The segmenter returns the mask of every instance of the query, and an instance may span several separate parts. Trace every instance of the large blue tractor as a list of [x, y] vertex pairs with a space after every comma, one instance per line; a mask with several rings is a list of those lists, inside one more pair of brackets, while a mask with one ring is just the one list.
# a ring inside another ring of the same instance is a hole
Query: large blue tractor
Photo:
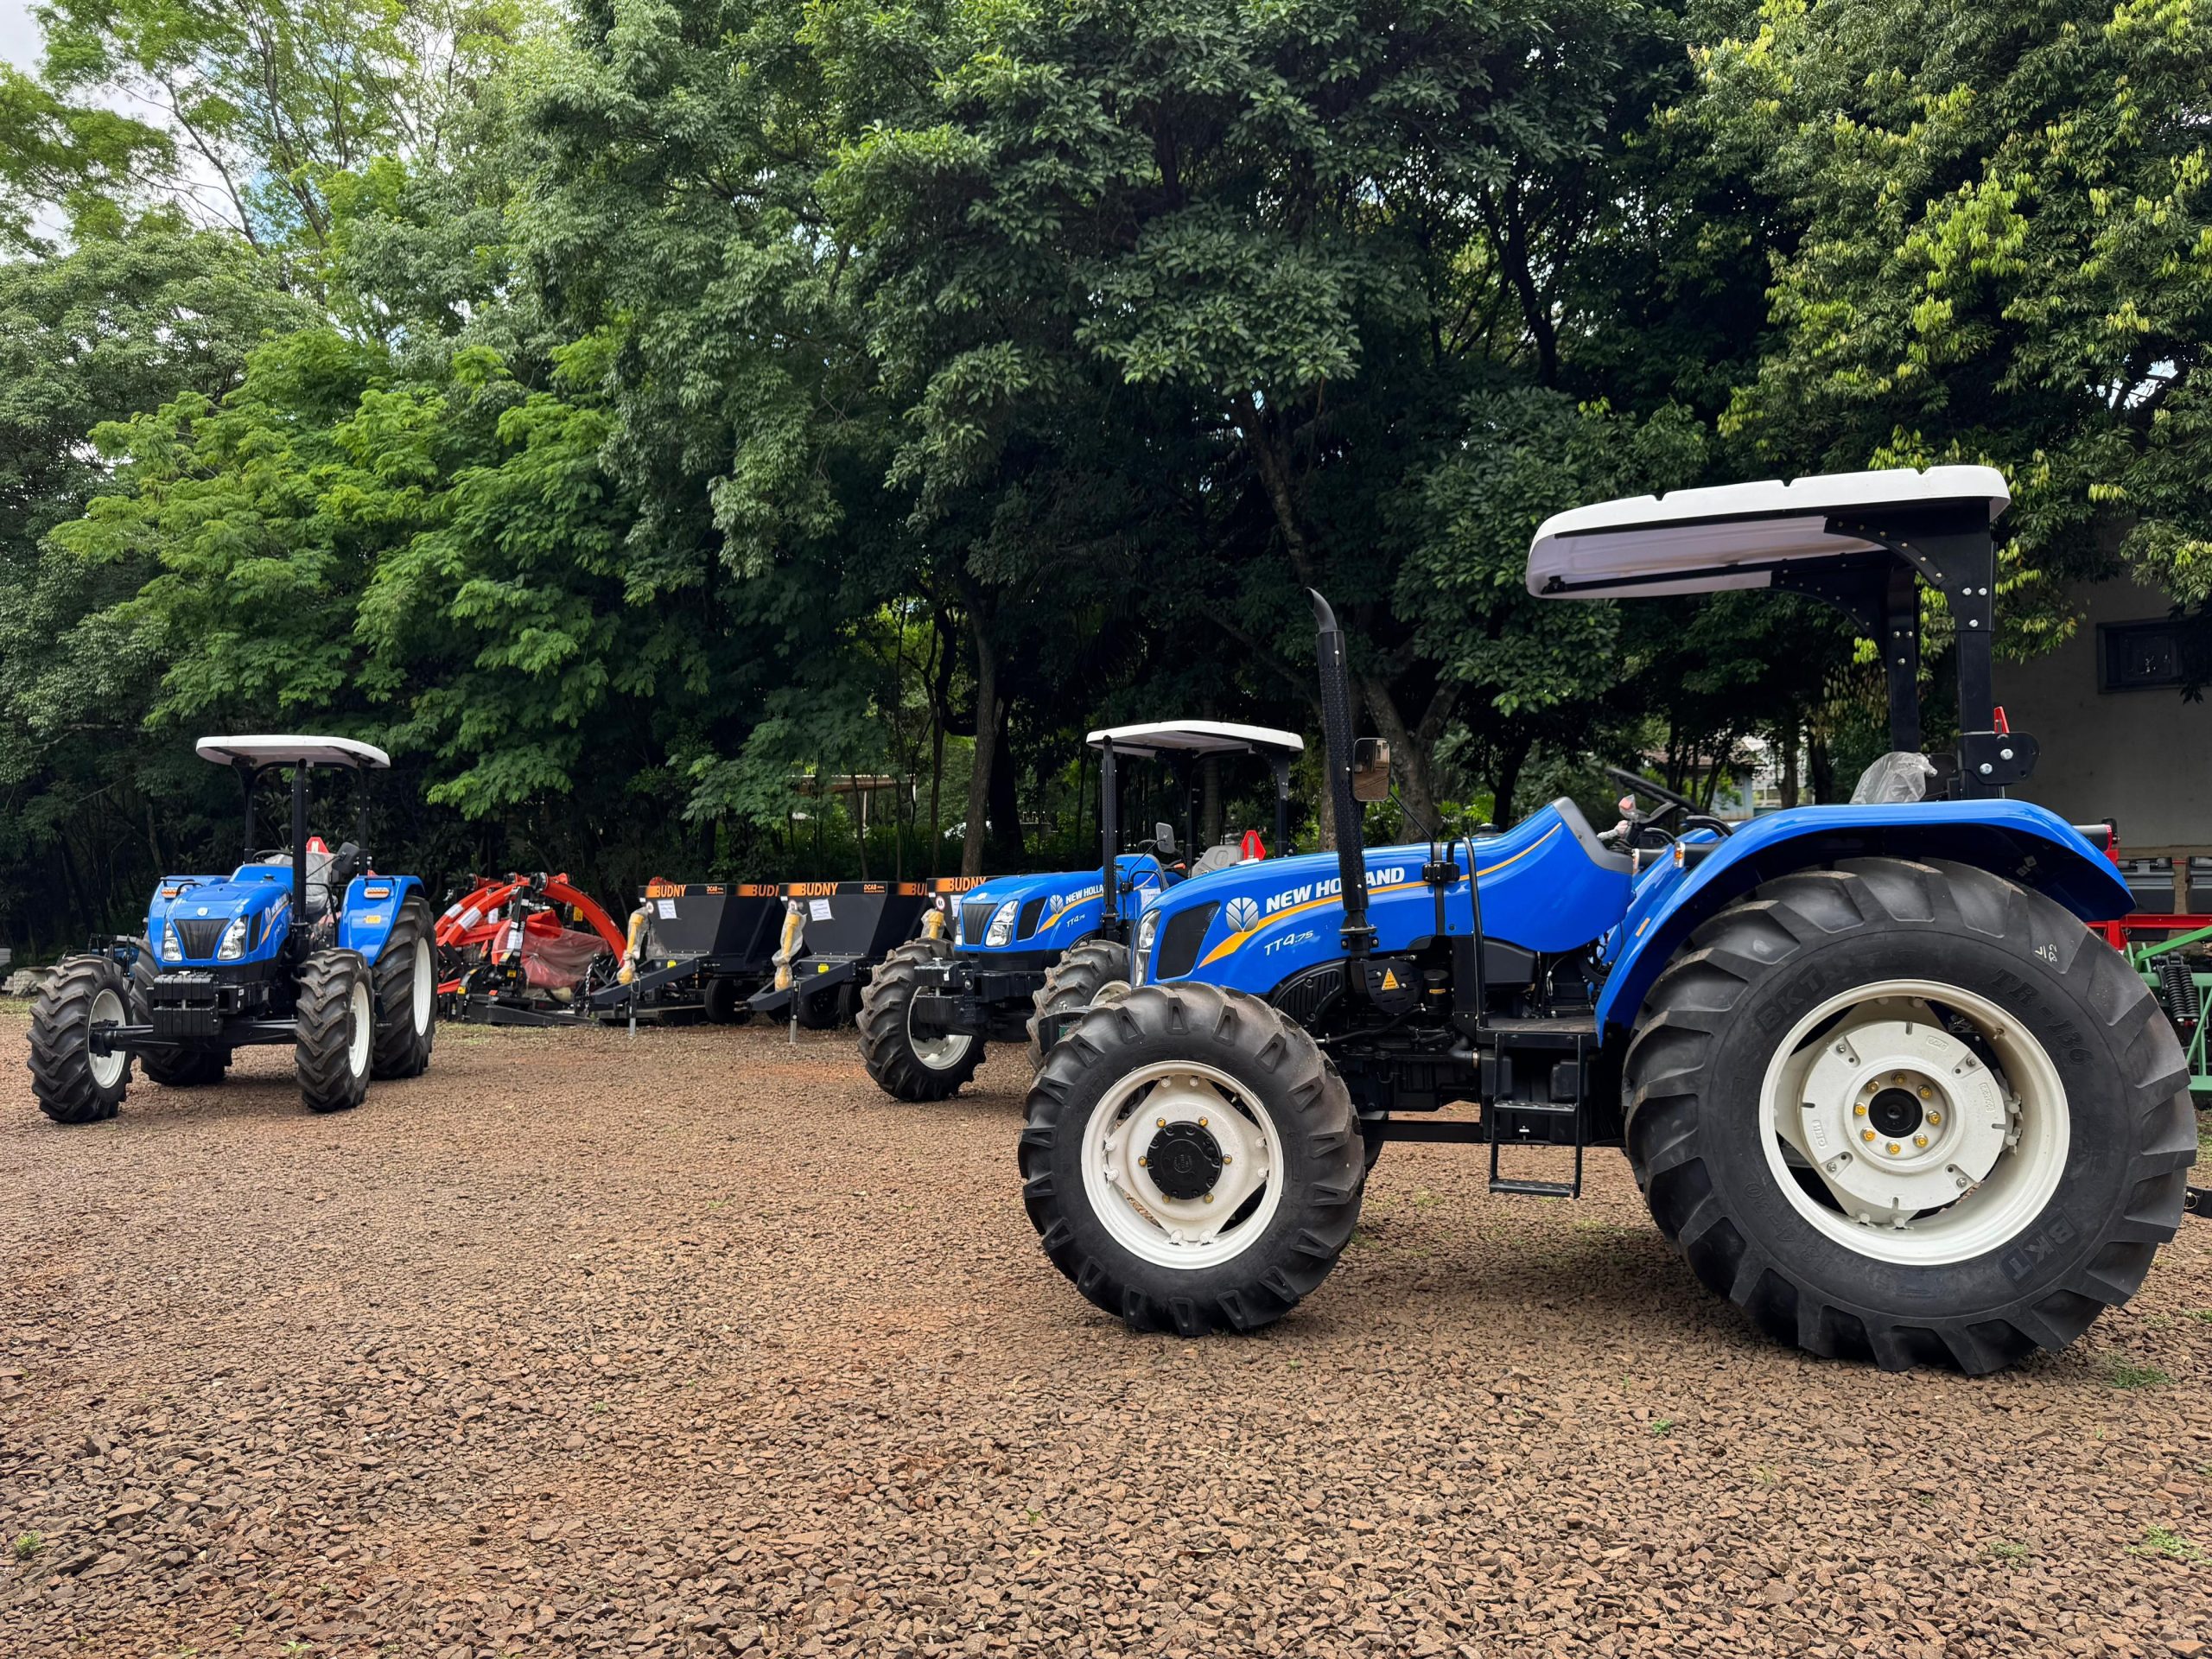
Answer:
[[[1226, 722], [1188, 721], [1118, 727], [1090, 733], [1087, 742], [1098, 752], [1102, 863], [1091, 871], [995, 878], [957, 895], [957, 925], [945, 935], [915, 939], [892, 951], [870, 978], [858, 1016], [861, 1052], [870, 1074], [887, 1092], [906, 1101], [947, 1098], [972, 1077], [984, 1058], [986, 1042], [1031, 1040], [1041, 1022], [1089, 1007], [1103, 988], [1127, 978], [1128, 927], [1147, 901], [1183, 879], [1172, 824], [1157, 821], [1153, 837], [1129, 851], [1120, 848], [1120, 762], [1133, 758], [1166, 761], [1175, 768], [1174, 786], [1186, 815], [1185, 845], [1197, 841], [1196, 768], [1209, 759], [1258, 755], [1270, 766], [1275, 803], [1275, 850], [1285, 848], [1290, 765], [1304, 747], [1295, 734]], [[1254, 835], [1205, 851], [1189, 868], [1194, 876], [1263, 852]]]
[[[128, 1090], [134, 1055], [154, 1081], [175, 1088], [219, 1082], [238, 1046], [290, 1044], [304, 1104], [321, 1113], [359, 1105], [370, 1079], [414, 1077], [428, 1068], [433, 1046], [436, 982], [432, 909], [416, 878], [376, 874], [358, 841], [330, 851], [309, 834], [310, 775], [318, 767], [348, 771], [364, 785], [365, 771], [390, 765], [384, 751], [351, 740], [312, 735], [203, 738], [197, 753], [238, 775], [245, 803], [246, 861], [228, 875], [165, 875], [149, 906], [143, 940], [64, 960], [49, 976], [34, 1007], [29, 1064], [36, 1100], [50, 1119], [72, 1125], [113, 1117]], [[289, 847], [262, 849], [254, 813], [258, 785], [283, 767], [291, 769]], [[358, 835], [366, 840], [365, 800]]]
[[[1777, 1338], [1818, 1354], [1986, 1371], [2076, 1338], [2104, 1308], [2126, 1301], [2183, 1217], [2196, 1141], [2181, 1049], [2141, 978], [2083, 924], [2128, 910], [2126, 885], [2080, 833], [2046, 810], [2000, 798], [2034, 763], [2033, 740], [2005, 730], [1991, 696], [1994, 524], [2009, 496], [1993, 469], [1957, 466], [1695, 490], [1585, 507], [1548, 520], [1531, 546], [1532, 594], [1574, 599], [1779, 588], [1842, 607], [1882, 645], [1892, 747], [1849, 804], [1789, 809], [1732, 825], [1632, 773], [1622, 823], [1601, 835], [1564, 798], [1499, 836], [1370, 849], [1361, 845], [1360, 806], [1388, 788], [1387, 751], [1354, 741], [1342, 635], [1315, 594], [1336, 854], [1230, 870], [1166, 892], [1140, 918], [1129, 995], [1072, 1021], [1033, 1085], [1020, 1153], [1027, 1210], [1047, 1252], [1084, 1295], [1140, 1330], [1252, 1329], [1279, 1319], [1321, 1283], [1354, 1231], [1367, 1166], [1389, 1139], [1483, 1144], [1494, 1192], [1573, 1196], [1588, 1145], [1623, 1145], [1656, 1221], [1700, 1280]], [[1955, 631], [1959, 734], [1949, 753], [1921, 755], [1918, 578], [1942, 594]], [[1518, 1179], [1500, 1160], [1531, 1145], [1572, 1150], [1572, 1178]]]

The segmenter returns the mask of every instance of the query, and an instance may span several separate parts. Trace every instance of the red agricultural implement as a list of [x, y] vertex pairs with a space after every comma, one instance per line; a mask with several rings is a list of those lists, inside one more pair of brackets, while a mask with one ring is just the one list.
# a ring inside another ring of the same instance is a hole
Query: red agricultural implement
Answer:
[[626, 946], [624, 932], [602, 906], [562, 874], [538, 874], [474, 879], [471, 891], [450, 906], [435, 925], [441, 1002], [447, 1018], [495, 1024], [566, 1024], [588, 1016], [594, 995], [618, 987]]

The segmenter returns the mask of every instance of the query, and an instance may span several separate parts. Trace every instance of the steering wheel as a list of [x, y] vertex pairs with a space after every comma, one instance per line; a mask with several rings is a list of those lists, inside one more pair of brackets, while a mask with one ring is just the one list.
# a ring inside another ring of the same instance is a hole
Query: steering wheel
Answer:
[[1601, 768], [1605, 774], [1633, 791], [1665, 803], [1661, 810], [1654, 813], [1646, 822], [1654, 823], [1676, 811], [1686, 814], [1681, 824], [1683, 830], [1694, 827], [1714, 830], [1722, 838], [1732, 833], [1732, 827], [1705, 812], [1694, 800], [1645, 776], [1624, 768], [1609, 766]]

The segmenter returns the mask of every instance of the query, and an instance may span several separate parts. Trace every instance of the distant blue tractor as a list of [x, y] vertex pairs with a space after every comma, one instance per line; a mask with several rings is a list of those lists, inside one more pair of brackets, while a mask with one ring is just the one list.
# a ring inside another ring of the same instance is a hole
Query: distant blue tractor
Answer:
[[[1656, 1220], [1700, 1280], [1775, 1337], [1818, 1354], [1986, 1371], [2075, 1339], [2101, 1311], [2127, 1300], [2183, 1216], [2196, 1141], [2182, 1052], [2145, 982], [2084, 924], [2128, 910], [2126, 887], [2082, 835], [2044, 809], [1999, 798], [2033, 766], [2034, 741], [2005, 729], [1991, 697], [1994, 523], [2009, 495], [1993, 469], [1959, 467], [1754, 484], [1609, 503], [1556, 516], [1539, 530], [1528, 565], [1532, 594], [1573, 598], [1783, 588], [1841, 607], [1883, 647], [1891, 741], [1851, 804], [1789, 809], [1732, 825], [1666, 787], [1624, 772], [1624, 822], [1601, 835], [1564, 798], [1500, 835], [1363, 849], [1360, 806], [1388, 791], [1386, 747], [1354, 738], [1343, 637], [1318, 594], [1321, 696], [1337, 852], [1221, 872], [1165, 892], [1139, 919], [1128, 995], [1065, 1020], [1030, 1094], [1020, 1155], [1027, 1209], [1050, 1256], [1087, 1297], [1139, 1329], [1196, 1334], [1268, 1325], [1320, 1285], [1354, 1232], [1367, 1168], [1389, 1139], [1484, 1144], [1493, 1192], [1567, 1197], [1579, 1192], [1586, 1146], [1623, 1144]], [[1956, 631], [1960, 735], [1936, 760], [1920, 753], [1918, 578], [1942, 593]], [[1572, 1178], [1513, 1179], [1502, 1154], [1550, 1146]]]
[[[1185, 845], [1198, 839], [1194, 767], [1207, 759], [1255, 754], [1268, 762], [1275, 796], [1274, 849], [1286, 847], [1290, 765], [1304, 747], [1296, 734], [1232, 723], [1190, 721], [1127, 726], [1090, 733], [1087, 741], [1099, 752], [1102, 863], [1090, 871], [995, 878], [947, 899], [957, 924], [941, 935], [913, 940], [896, 949], [874, 969], [862, 999], [858, 1020], [861, 1055], [872, 1076], [888, 1094], [910, 1102], [945, 1099], [972, 1077], [983, 1060], [987, 1041], [1032, 1041], [1039, 1023], [1090, 1007], [1101, 990], [1127, 980], [1128, 928], [1145, 903], [1184, 879], [1172, 824], [1157, 822], [1153, 838], [1130, 851], [1120, 850], [1118, 766], [1124, 758], [1165, 760], [1178, 766], [1177, 788], [1186, 813]], [[1205, 851], [1189, 868], [1192, 876], [1266, 854], [1255, 834]]]
[[[416, 878], [378, 874], [356, 842], [329, 851], [308, 834], [309, 775], [318, 766], [365, 773], [390, 765], [383, 750], [347, 739], [306, 736], [204, 738], [196, 747], [202, 758], [236, 770], [245, 799], [247, 861], [229, 875], [165, 875], [150, 903], [143, 940], [64, 960], [48, 977], [33, 1012], [29, 1066], [40, 1108], [58, 1123], [84, 1123], [114, 1117], [128, 1088], [134, 1055], [154, 1081], [175, 1088], [219, 1082], [236, 1047], [290, 1043], [304, 1104], [321, 1113], [359, 1105], [370, 1079], [414, 1077], [427, 1069], [432, 1053], [436, 983], [432, 909]], [[254, 804], [264, 777], [290, 767], [291, 831], [289, 848], [259, 850]]]

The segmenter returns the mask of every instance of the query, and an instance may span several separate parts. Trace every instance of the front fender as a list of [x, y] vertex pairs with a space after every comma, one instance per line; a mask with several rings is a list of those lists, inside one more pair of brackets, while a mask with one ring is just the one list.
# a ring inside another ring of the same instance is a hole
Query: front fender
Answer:
[[2126, 885], [2113, 865], [2066, 822], [2042, 806], [2000, 799], [1870, 806], [1829, 806], [1789, 809], [1759, 818], [1738, 829], [1684, 877], [1647, 895], [1640, 893], [1612, 945], [1615, 962], [1598, 1004], [1599, 1027], [1631, 1027], [1651, 986], [1684, 940], [1704, 919], [1764, 882], [1796, 870], [1861, 857], [1938, 859], [1974, 865], [2048, 895], [2088, 923], [2126, 915], [2134, 906]]

